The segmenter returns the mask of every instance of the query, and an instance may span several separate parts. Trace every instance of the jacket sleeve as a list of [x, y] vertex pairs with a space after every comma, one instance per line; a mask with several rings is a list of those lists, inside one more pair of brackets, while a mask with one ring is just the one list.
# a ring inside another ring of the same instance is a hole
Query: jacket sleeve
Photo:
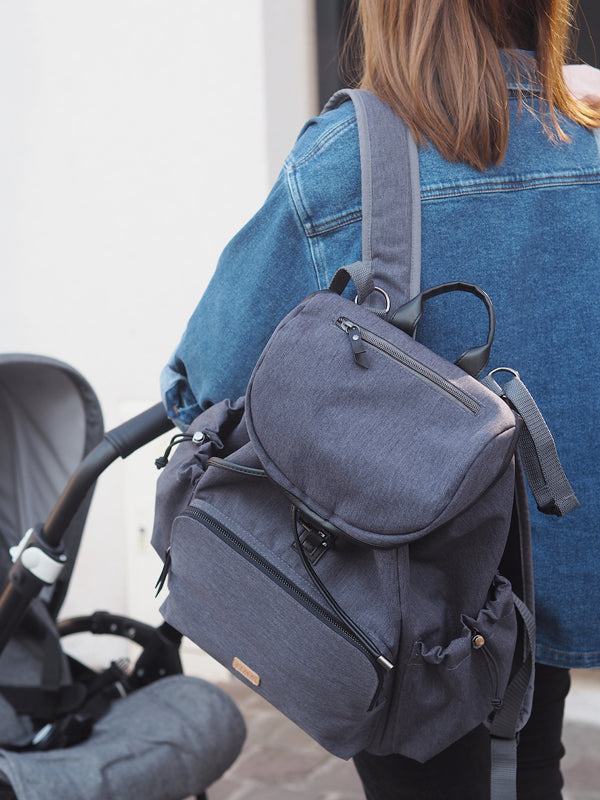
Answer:
[[221, 255], [215, 273], [191, 317], [179, 345], [161, 375], [161, 393], [168, 413], [180, 427], [185, 427], [205, 408], [227, 397], [236, 398], [244, 393], [254, 365], [272, 332], [282, 318], [307, 295], [319, 288], [310, 248], [289, 187], [287, 172], [284, 168], [264, 205], [253, 218], [230, 242]]

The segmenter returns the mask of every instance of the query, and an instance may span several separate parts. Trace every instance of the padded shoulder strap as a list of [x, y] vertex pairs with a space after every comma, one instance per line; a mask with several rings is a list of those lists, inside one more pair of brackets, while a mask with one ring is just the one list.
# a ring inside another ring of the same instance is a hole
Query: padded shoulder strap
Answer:
[[[349, 99], [353, 102], [357, 117], [361, 161], [362, 191], [362, 264], [357, 272], [359, 280], [364, 281], [365, 274], [372, 276], [375, 287], [386, 292], [389, 297], [392, 313], [420, 292], [420, 266], [421, 232], [419, 165], [416, 145], [408, 127], [394, 111], [369, 91], [344, 89], [333, 95], [323, 110], [331, 110]], [[347, 269], [354, 280], [352, 267]], [[373, 304], [381, 305], [381, 301], [374, 299]], [[363, 299], [359, 290], [359, 300]]]

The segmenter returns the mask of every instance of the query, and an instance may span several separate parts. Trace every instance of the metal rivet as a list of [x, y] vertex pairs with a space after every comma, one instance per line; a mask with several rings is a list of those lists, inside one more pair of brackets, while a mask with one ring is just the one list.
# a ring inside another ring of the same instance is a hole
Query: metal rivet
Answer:
[[480, 634], [476, 634], [472, 639], [472, 645], [474, 649], [480, 649], [485, 643], [485, 638]]

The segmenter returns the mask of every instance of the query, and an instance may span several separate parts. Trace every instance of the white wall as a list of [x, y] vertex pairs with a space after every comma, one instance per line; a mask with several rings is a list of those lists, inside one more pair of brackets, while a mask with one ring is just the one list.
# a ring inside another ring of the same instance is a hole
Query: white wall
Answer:
[[[312, 0], [0, 0], [0, 269], [0, 346], [3, 351], [35, 352], [66, 360], [84, 373], [99, 395], [108, 428], [158, 401], [158, 373], [171, 352], [228, 239], [259, 206], [305, 119], [317, 111]], [[155, 473], [153, 460], [160, 445], [151, 445], [110, 469], [98, 482], [83, 549], [64, 612], [83, 613], [100, 607], [153, 618], [148, 600], [159, 563], [148, 547]]]

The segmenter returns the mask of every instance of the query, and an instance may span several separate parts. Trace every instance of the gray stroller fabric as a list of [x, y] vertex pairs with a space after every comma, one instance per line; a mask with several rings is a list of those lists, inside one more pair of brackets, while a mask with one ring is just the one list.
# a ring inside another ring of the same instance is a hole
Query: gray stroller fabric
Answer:
[[47, 800], [51, 797], [64, 800], [181, 800], [190, 795], [200, 794], [226, 771], [239, 754], [245, 738], [245, 726], [240, 711], [227, 694], [217, 687], [200, 679], [183, 676], [172, 676], [154, 683], [113, 704], [109, 712], [96, 725], [89, 741], [67, 749], [46, 752], [16, 753], [0, 750], [0, 774], [10, 784], [19, 800]]
[[[243, 718], [232, 700], [218, 688], [199, 679], [178, 675], [160, 680], [114, 702], [104, 717], [96, 722], [90, 739], [75, 746], [43, 752], [16, 752], [0, 749], [0, 796], [7, 783], [19, 800], [177, 800], [201, 793], [234, 762], [246, 737]], [[0, 575], [5, 577], [11, 565], [8, 548], [18, 543], [28, 528], [45, 522], [80, 460], [103, 439], [101, 407], [90, 385], [76, 370], [59, 361], [36, 355], [0, 354], [0, 441], [3, 457], [0, 469]], [[33, 602], [26, 617], [0, 657], [0, 686], [15, 703], [15, 690], [26, 689], [17, 699], [28, 709], [19, 715], [0, 693], [0, 742], [15, 742], [34, 732], [30, 716], [52, 719], [52, 698], [48, 701], [49, 717], [42, 716], [37, 695], [27, 695], [27, 689], [58, 696], [56, 717], [64, 713], [64, 697], [83, 687], [73, 683], [54, 623], [65, 594], [76, 557], [91, 496], [90, 490], [64, 533], [62, 543], [70, 558], [56, 585], [46, 589]]]
[[[0, 354], [0, 442], [2, 457], [0, 464], [0, 575], [3, 587], [12, 564], [8, 548], [16, 545], [30, 527], [45, 522], [72, 474], [84, 456], [103, 438], [103, 422], [99, 402], [92, 388], [80, 373], [64, 362], [33, 354]], [[65, 532], [62, 543], [69, 555], [69, 561], [55, 585], [46, 587], [33, 602], [28, 618], [0, 656], [0, 687], [41, 687], [54, 690], [71, 683], [69, 668], [60, 646], [53, 622], [64, 599], [78, 550], [91, 496], [90, 491]], [[32, 725], [28, 714], [18, 715], [5, 697], [0, 694], [0, 742], [16, 741], [31, 733]]]
[[[32, 603], [18, 635], [13, 637], [0, 655], [0, 688], [21, 687], [43, 688], [55, 690], [73, 688], [70, 668], [65, 654], [62, 650], [58, 633], [44, 603], [37, 598]], [[18, 714], [8, 700], [0, 694], [0, 743], [17, 742], [33, 733], [34, 726], [28, 713]]]
[[[0, 572], [4, 575], [10, 565], [6, 546], [16, 545], [29, 528], [46, 520], [71, 475], [83, 457], [103, 438], [103, 421], [99, 402], [92, 388], [79, 372], [63, 362], [35, 354], [0, 354], [0, 440], [2, 451], [0, 470], [0, 558]], [[43, 591], [41, 595], [55, 618], [64, 598], [78, 549], [91, 496], [90, 492], [64, 534], [63, 544], [70, 556], [70, 561], [54, 587]]]

